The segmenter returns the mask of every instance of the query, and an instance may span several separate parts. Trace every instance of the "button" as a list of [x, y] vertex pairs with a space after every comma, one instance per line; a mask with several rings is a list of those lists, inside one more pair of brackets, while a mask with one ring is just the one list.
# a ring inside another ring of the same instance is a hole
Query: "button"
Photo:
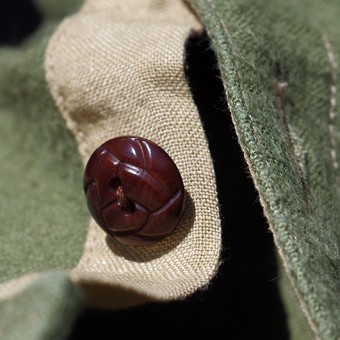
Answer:
[[130, 245], [149, 245], [157, 242], [168, 236], [178, 224], [183, 211], [185, 198], [182, 178], [175, 164], [167, 153], [155, 143], [140, 137], [119, 137], [107, 141], [94, 151], [85, 168], [84, 181], [84, 189], [86, 194], [88, 207], [94, 219], [103, 230], [122, 243]]

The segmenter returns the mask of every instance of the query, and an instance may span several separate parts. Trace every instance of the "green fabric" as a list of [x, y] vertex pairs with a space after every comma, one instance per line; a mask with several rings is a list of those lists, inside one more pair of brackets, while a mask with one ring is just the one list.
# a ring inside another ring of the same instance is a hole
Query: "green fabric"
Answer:
[[49, 20], [55, 19], [58, 20], [62, 19], [67, 16], [78, 11], [79, 10], [84, 0], [33, 0], [38, 10], [43, 16]]
[[42, 271], [55, 268], [70, 268], [77, 264], [82, 253], [88, 226], [88, 215], [82, 189], [82, 167], [75, 140], [67, 129], [50, 95], [45, 80], [44, 63], [44, 55], [48, 40], [58, 22], [47, 17], [40, 28], [19, 47], [0, 47], [0, 175], [0, 219], [1, 223], [0, 234], [0, 282], [30, 272]]
[[217, 55], [229, 105], [239, 139], [257, 188], [267, 217], [274, 233], [275, 239], [291, 281], [298, 295], [301, 306], [305, 309], [315, 336], [325, 339], [337, 339], [340, 334], [340, 261], [339, 249], [340, 231], [339, 179], [340, 147], [339, 120], [335, 103], [339, 101], [339, 93], [336, 89], [339, 72], [335, 64], [339, 54], [338, 34], [339, 30], [340, 2], [330, 1], [329, 10], [321, 11], [328, 6], [326, 1], [297, 1], [261, 0], [256, 1], [192, 0], [212, 40], [212, 45]]
[[34, 282], [21, 293], [10, 300], [5, 300], [0, 303], [0, 338], [3, 340], [40, 340], [67, 339], [71, 330], [72, 325], [82, 305], [83, 299], [82, 295], [79, 290], [69, 280], [63, 272], [52, 272], [46, 274], [42, 277]]
[[[339, 76], [333, 57], [337, 59], [340, 54], [338, 40], [340, 9], [338, 0], [323, 1], [319, 0], [282, 1], [210, 0], [192, 0], [206, 27], [219, 60], [219, 65], [237, 132], [290, 278], [311, 321], [316, 335], [324, 339], [336, 339], [340, 333], [340, 257], [338, 248], [340, 239], [339, 170], [336, 165], [340, 163], [340, 146], [339, 120], [334, 102], [340, 102], [333, 89]], [[80, 1], [35, 0], [45, 19], [39, 30], [20, 46], [15, 48], [0, 47], [0, 215], [1, 219], [0, 238], [0, 282], [29, 272], [42, 271], [54, 268], [71, 268], [77, 263], [81, 255], [87, 230], [88, 214], [81, 189], [82, 167], [74, 139], [67, 130], [49, 94], [44, 78], [43, 59], [49, 37], [62, 17], [79, 7]], [[62, 273], [49, 273], [15, 298], [0, 304], [0, 339], [32, 339], [61, 339], [66, 337], [81, 300], [79, 293]], [[285, 275], [281, 274], [281, 289], [287, 308], [287, 315], [293, 340], [310, 338]]]
[[286, 315], [286, 319], [289, 335], [289, 339], [294, 340], [311, 340], [314, 338], [312, 333], [307, 322], [303, 313], [299, 305], [286, 273], [281, 263], [281, 259], [278, 259], [278, 267], [279, 271], [278, 284], [280, 295]]

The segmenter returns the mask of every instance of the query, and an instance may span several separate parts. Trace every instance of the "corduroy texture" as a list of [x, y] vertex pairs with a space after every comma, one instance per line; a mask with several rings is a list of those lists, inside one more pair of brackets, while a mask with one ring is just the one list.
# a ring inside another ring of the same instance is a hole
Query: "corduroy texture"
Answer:
[[182, 175], [187, 195], [187, 202], [181, 222], [173, 234], [159, 243], [149, 247], [135, 247], [123, 245], [107, 237], [92, 219], [83, 257], [71, 276], [87, 291], [95, 305], [103, 305], [113, 308], [131, 304], [131, 299], [110, 300], [109, 296], [117, 292], [127, 291], [131, 294], [144, 295], [144, 299], [166, 300], [183, 297], [208, 283], [217, 270], [221, 244], [221, 233], [213, 167], [204, 133], [197, 110], [193, 102], [184, 74], [184, 54], [185, 42], [193, 29], [200, 30], [201, 26], [181, 1], [129, 0], [112, 1], [104, 0], [88, 0], [78, 14], [64, 21], [51, 39], [47, 52], [45, 64], [48, 81], [53, 97], [79, 144], [79, 151], [85, 163], [93, 151], [106, 140], [120, 135], [136, 135], [152, 140], [161, 146], [173, 159]]
[[[338, 108], [339, 95], [337, 89], [339, 76], [337, 68], [340, 6], [331, 1], [334, 11], [327, 11], [329, 23], [323, 18], [323, 27], [318, 26], [317, 17], [324, 2], [314, 0], [312, 8], [306, 9], [310, 4], [306, 1], [300, 4], [294, 1], [250, 1], [192, 0], [206, 26], [216, 52], [230, 108], [238, 136], [257, 188], [283, 262], [316, 337], [327, 339], [337, 339], [340, 334], [340, 280], [339, 229], [340, 219], [339, 190], [339, 165], [340, 143]], [[307, 12], [313, 15], [312, 20], [307, 16]]]

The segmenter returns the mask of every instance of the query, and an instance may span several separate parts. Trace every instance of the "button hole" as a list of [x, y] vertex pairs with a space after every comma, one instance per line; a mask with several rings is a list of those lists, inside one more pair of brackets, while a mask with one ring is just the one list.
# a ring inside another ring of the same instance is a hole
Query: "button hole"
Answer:
[[122, 185], [121, 180], [117, 177], [113, 178], [109, 181], [109, 187], [110, 191], [115, 192], [117, 191], [118, 187], [121, 187]]

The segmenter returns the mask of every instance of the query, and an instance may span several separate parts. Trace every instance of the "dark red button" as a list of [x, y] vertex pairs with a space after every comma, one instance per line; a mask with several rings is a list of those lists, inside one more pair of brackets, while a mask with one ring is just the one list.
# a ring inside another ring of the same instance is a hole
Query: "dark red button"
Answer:
[[138, 137], [119, 137], [107, 141], [94, 151], [87, 164], [84, 177], [84, 187], [90, 212], [96, 221], [103, 230], [123, 243], [131, 245], [145, 245], [152, 244], [161, 240], [170, 234], [178, 224], [184, 207], [184, 191], [182, 179], [176, 166], [168, 154], [156, 144], [148, 140]]

